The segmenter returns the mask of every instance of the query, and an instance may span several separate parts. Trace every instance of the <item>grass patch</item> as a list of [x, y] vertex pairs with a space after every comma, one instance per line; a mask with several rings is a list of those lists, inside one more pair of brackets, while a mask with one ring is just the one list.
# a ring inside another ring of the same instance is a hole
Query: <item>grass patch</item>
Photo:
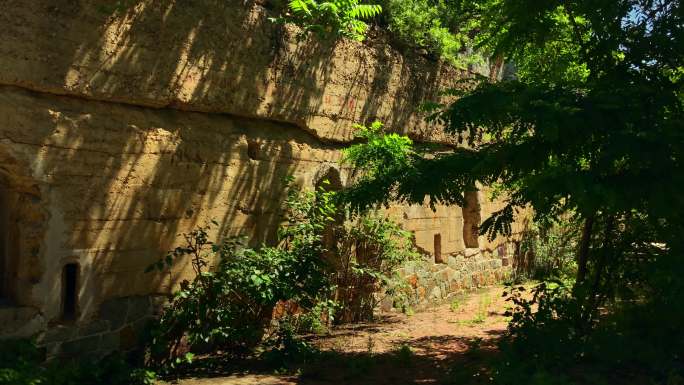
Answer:
[[461, 305], [461, 302], [457, 299], [453, 299], [450, 304], [450, 309], [452, 312], [456, 312], [460, 309]]

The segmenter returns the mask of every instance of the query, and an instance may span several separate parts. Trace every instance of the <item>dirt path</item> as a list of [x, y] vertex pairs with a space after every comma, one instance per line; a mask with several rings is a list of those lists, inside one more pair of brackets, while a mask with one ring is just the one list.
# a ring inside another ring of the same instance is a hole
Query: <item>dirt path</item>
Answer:
[[305, 365], [294, 375], [261, 374], [253, 370], [240, 374], [212, 378], [179, 380], [180, 385], [305, 384], [328, 384], [332, 385], [351, 384], [440, 384], [445, 383], [468, 384], [484, 384], [490, 382], [484, 364], [495, 353], [496, 340], [505, 330], [507, 321], [504, 314], [507, 304], [502, 297], [503, 287], [494, 287], [481, 290], [443, 305], [409, 316], [401, 314], [386, 314], [376, 323], [350, 326], [336, 329], [332, 334], [314, 338], [310, 341], [324, 352], [319, 359]]

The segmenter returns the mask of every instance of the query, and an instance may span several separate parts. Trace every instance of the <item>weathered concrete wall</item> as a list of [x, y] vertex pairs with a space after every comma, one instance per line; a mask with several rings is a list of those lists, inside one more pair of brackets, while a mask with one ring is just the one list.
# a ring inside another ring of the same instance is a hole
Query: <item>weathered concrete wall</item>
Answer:
[[[43, 340], [55, 352], [100, 351], [130, 346], [135, 334], [154, 307], [156, 296], [168, 293], [190, 272], [178, 268], [164, 274], [144, 274], [145, 267], [179, 243], [178, 234], [215, 219], [222, 225], [217, 231], [248, 235], [253, 243], [270, 241], [279, 222], [284, 176], [293, 175], [302, 186], [312, 186], [333, 168], [345, 184], [351, 172], [337, 165], [341, 147], [352, 138], [352, 123], [383, 119], [392, 130], [407, 132], [418, 140], [447, 141], [438, 130], [425, 124], [415, 107], [464, 74], [419, 57], [404, 57], [381, 43], [296, 41], [291, 30], [275, 27], [266, 20], [267, 10], [258, 4], [222, 0], [182, 2], [168, 0], [122, 1], [118, 7], [108, 0], [0, 0], [0, 187], [11, 203], [7, 236], [9, 246], [0, 251], [11, 267], [6, 275], [11, 284], [0, 294], [11, 297], [14, 306], [0, 308], [0, 336], [27, 336], [43, 331]], [[445, 263], [451, 254], [465, 253], [462, 211], [459, 207], [396, 207], [389, 211], [416, 235], [417, 246], [434, 255], [436, 244]], [[75, 319], [63, 319], [65, 285], [62, 270], [67, 263], [79, 264], [78, 309]], [[484, 249], [497, 247], [482, 241]]]

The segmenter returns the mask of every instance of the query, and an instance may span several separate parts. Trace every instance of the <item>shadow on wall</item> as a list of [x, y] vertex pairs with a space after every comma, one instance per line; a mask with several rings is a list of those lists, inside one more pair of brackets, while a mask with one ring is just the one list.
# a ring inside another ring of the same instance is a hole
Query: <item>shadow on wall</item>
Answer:
[[[319, 166], [337, 157], [336, 146], [321, 144], [316, 138], [293, 126], [207, 114], [142, 108], [34, 94], [6, 87], [0, 90], [0, 115], [4, 124], [0, 129], [0, 150], [10, 153], [23, 170], [34, 175], [44, 195], [37, 201], [49, 214], [49, 223], [42, 227], [45, 242], [40, 251], [43, 260], [35, 264], [42, 267], [43, 275], [32, 296], [49, 302], [47, 313], [55, 317], [63, 307], [55, 293], [63, 292], [61, 273], [65, 264], [78, 263], [80, 299], [79, 311], [89, 313], [103, 298], [151, 293], [156, 288], [163, 292], [183, 278], [184, 272], [177, 268], [170, 274], [144, 275], [143, 270], [150, 264], [178, 243], [177, 233], [189, 231], [214, 219], [223, 225], [216, 231], [246, 235], [253, 244], [272, 241], [279, 223], [285, 177], [292, 174], [300, 180], [309, 181]], [[20, 265], [28, 263], [30, 250], [24, 248], [17, 253]]]
[[[415, 113], [420, 103], [437, 97], [437, 92], [446, 85], [441, 76], [458, 78], [461, 73], [417, 56], [401, 56], [383, 41], [370, 41], [364, 44], [350, 41], [323, 41], [314, 37], [297, 44], [295, 28], [277, 26], [268, 20], [269, 11], [255, 1], [207, 0], [188, 2], [169, 0], [82, 0], [10, 0], [5, 21], [10, 39], [0, 47], [9, 51], [3, 61], [16, 76], [6, 77], [5, 82], [26, 87], [141, 105], [233, 114], [289, 122], [312, 131], [329, 140], [346, 140], [351, 138], [351, 125], [381, 119], [394, 131], [411, 131], [413, 136], [425, 138], [435, 133]], [[33, 38], [44, 31], [45, 39]]]
[[[178, 241], [177, 235], [214, 218], [222, 224], [221, 231], [246, 234], [255, 243], [271, 241], [279, 221], [285, 175], [294, 174], [307, 181], [318, 166], [336, 160], [338, 147], [319, 139], [347, 140], [351, 123], [379, 118], [396, 130], [407, 130], [415, 122], [415, 106], [436, 94], [441, 67], [433, 65], [429, 71], [416, 71], [423, 63], [420, 58], [398, 58], [384, 44], [370, 43], [363, 49], [355, 42], [322, 42], [314, 39], [295, 45], [290, 30], [270, 24], [264, 8], [252, 1], [207, 0], [188, 2], [166, 0], [124, 1], [95, 0], [7, 0], [3, 21], [10, 41], [0, 45], [1, 50], [17, 50], [3, 59], [12, 84], [34, 91], [73, 95], [115, 103], [103, 103], [74, 98], [38, 95], [7, 86], [0, 87], [0, 143], [25, 174], [33, 176], [40, 192], [35, 203], [47, 212], [33, 231], [47, 241], [37, 249], [17, 251], [20, 265], [35, 264], [44, 273], [31, 295], [35, 301], [46, 301], [46, 316], [55, 317], [63, 306], [54, 294], [62, 291], [61, 273], [67, 263], [78, 264], [80, 312], [91, 313], [103, 298], [147, 294], [155, 287], [162, 293], [185, 277], [181, 270], [149, 277], [141, 271]], [[25, 256], [35, 254], [43, 259], [38, 263]], [[236, 115], [263, 120], [236, 119]], [[19, 42], [31, 42], [26, 50]]]
[[[47, 217], [47, 212], [41, 204], [42, 196], [39, 186], [26, 170], [21, 167], [8, 153], [4, 147], [4, 141], [0, 140], [0, 308], [4, 305], [31, 305], [31, 287], [40, 280], [43, 271], [43, 267], [40, 260], [40, 247], [44, 240]], [[22, 254], [21, 263], [17, 257]]]
[[[65, 82], [73, 84], [78, 90], [91, 89], [97, 94], [125, 97], [137, 93], [150, 98], [139, 102], [159, 103], [171, 107], [196, 109], [211, 112], [238, 111], [245, 115], [256, 116], [265, 112], [284, 120], [296, 120], [292, 113], [319, 107], [310, 103], [321, 98], [316, 92], [317, 82], [329, 82], [330, 60], [334, 45], [314, 41], [304, 45], [298, 45], [292, 53], [283, 46], [289, 44], [283, 32], [275, 27], [264, 15], [264, 10], [249, 1], [206, 0], [195, 2], [182, 2], [170, 0], [135, 1], [125, 0], [118, 5], [105, 1], [91, 1], [77, 9], [80, 14], [98, 17], [101, 27], [92, 40], [83, 41], [74, 54], [65, 73]], [[279, 93], [272, 93], [270, 88], [282, 81], [281, 77], [298, 80], [292, 87], [279, 87]]]

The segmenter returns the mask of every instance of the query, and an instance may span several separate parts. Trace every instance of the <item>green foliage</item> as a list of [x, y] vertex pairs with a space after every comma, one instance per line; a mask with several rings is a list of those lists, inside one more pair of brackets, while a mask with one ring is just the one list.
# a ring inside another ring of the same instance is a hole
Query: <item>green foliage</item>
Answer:
[[177, 248], [153, 266], [159, 268], [169, 267], [178, 259], [188, 257], [195, 273], [193, 281], [183, 281], [152, 332], [151, 351], [152, 364], [173, 367], [193, 358], [184, 354], [183, 350], [198, 351], [209, 349], [222, 349], [237, 353], [247, 353], [262, 341], [264, 332], [271, 321], [274, 307], [280, 301], [296, 301], [303, 309], [310, 309], [331, 290], [325, 261], [320, 257], [323, 251], [321, 233], [333, 219], [335, 207], [331, 200], [332, 193], [321, 190], [300, 193], [290, 188], [287, 203], [287, 224], [279, 229], [280, 243], [277, 247], [245, 248], [238, 239], [228, 237], [216, 242], [209, 241], [210, 226], [200, 228], [186, 235], [186, 246]]
[[409, 367], [414, 364], [415, 354], [409, 345], [403, 342], [398, 349], [393, 352], [395, 361], [403, 367]]
[[[191, 253], [195, 279], [183, 282], [151, 332], [151, 363], [155, 365], [176, 366], [193, 359], [184, 349], [199, 351], [207, 347], [228, 349], [238, 352], [246, 352], [260, 342], [265, 328], [270, 320], [272, 310], [282, 291], [290, 290], [286, 282], [279, 281], [279, 269], [288, 267], [285, 253], [276, 252], [272, 249], [266, 249], [261, 252], [240, 248], [239, 244], [230, 238], [216, 244], [208, 241], [208, 226], [194, 231], [187, 236], [189, 242], [185, 250], [175, 251], [179, 258]], [[195, 266], [207, 266], [216, 256], [220, 261], [210, 269], [199, 269]], [[182, 343], [187, 340], [187, 347]]]
[[577, 264], [575, 259], [581, 236], [580, 232], [581, 223], [575, 215], [564, 215], [549, 222], [533, 221], [523, 232], [514, 262], [514, 273], [516, 281], [530, 279], [543, 280], [552, 278], [573, 279], [577, 271]]
[[466, 64], [462, 57], [469, 40], [466, 36], [458, 33], [454, 24], [456, 10], [448, 5], [446, 1], [422, 0], [385, 0], [384, 5], [387, 27], [391, 33], [393, 38], [406, 46], [426, 49], [434, 55], [442, 58], [454, 65], [461, 67]]
[[378, 121], [374, 121], [369, 128], [361, 125], [354, 125], [357, 130], [356, 137], [364, 141], [362, 143], [350, 146], [344, 150], [344, 154], [343, 163], [347, 163], [351, 164], [358, 170], [363, 172], [364, 177], [371, 178], [379, 175], [388, 168], [395, 169], [402, 169], [407, 166], [413, 151], [412, 146], [413, 142], [407, 137], [394, 133], [383, 133], [383, 124]]
[[[290, 0], [283, 16], [271, 20], [278, 22], [291, 22], [303, 27], [306, 32], [314, 32], [321, 36], [332, 35], [343, 36], [360, 41], [364, 39], [370, 26], [365, 22], [376, 18], [379, 26], [388, 29], [394, 42], [404, 47], [425, 49], [434, 57], [440, 58], [457, 67], [464, 68], [469, 64], [483, 62], [483, 56], [479, 53], [472, 53], [478, 40], [474, 38], [481, 29], [480, 19], [484, 13], [494, 9], [499, 4], [498, 0], [479, 1], [441, 0], [378, 0], [379, 4], [363, 4], [361, 0], [353, 0], [322, 2], [311, 0]], [[488, 55], [484, 49], [480, 49], [484, 55]]]
[[460, 30], [472, 37], [472, 47], [490, 56], [515, 65], [517, 77], [528, 81], [535, 79], [543, 79], [553, 81], [560, 80], [577, 83], [587, 79], [589, 73], [588, 66], [581, 59], [579, 42], [588, 39], [587, 18], [576, 14], [575, 9], [578, 5], [567, 2], [562, 5], [552, 1], [527, 1], [517, 2], [506, 0], [458, 0], [453, 2], [457, 10]]
[[407, 261], [418, 258], [418, 254], [412, 244], [412, 236], [409, 232], [402, 230], [398, 224], [377, 212], [370, 212], [362, 215], [354, 214], [335, 234], [337, 240], [336, 249], [334, 282], [338, 290], [336, 299], [339, 304], [338, 320], [345, 322], [368, 321], [373, 319], [373, 312], [381, 299], [375, 294], [381, 292], [392, 297], [395, 302], [407, 302], [407, 285], [404, 279], [397, 275], [397, 269]]
[[[684, 202], [676, 186], [683, 184], [684, 172], [678, 159], [684, 151], [684, 107], [681, 76], [671, 76], [683, 66], [681, 46], [664, 42], [682, 38], [682, 27], [674, 21], [682, 10], [681, 5], [666, 0], [657, 10], [637, 1], [599, 2], [578, 0], [560, 5], [553, 1], [517, 2], [500, 0], [500, 10], [487, 15], [501, 25], [485, 32], [494, 51], [510, 54], [514, 58], [526, 53], [541, 55], [559, 71], [529, 71], [516, 80], [493, 83], [484, 81], [472, 88], [453, 92], [459, 99], [435, 112], [432, 119], [470, 147], [424, 155], [406, 148], [406, 156], [377, 160], [376, 174], [362, 180], [344, 195], [359, 207], [392, 201], [421, 203], [427, 196], [434, 202], [464, 204], [463, 193], [476, 182], [501, 185], [507, 205], [482, 223], [481, 231], [491, 237], [500, 234], [508, 235], [519, 208], [533, 206], [537, 219], [562, 216], [566, 212], [575, 212], [583, 223], [591, 218], [596, 224], [588, 234], [588, 266], [602, 275], [585, 295], [591, 295], [594, 289], [609, 290], [605, 274], [626, 274], [625, 266], [637, 267], [628, 256], [639, 255], [642, 262], [665, 254], [648, 245], [667, 244], [671, 253], [682, 248], [679, 234], [684, 227]], [[573, 54], [557, 56], [550, 52], [547, 43], [557, 40], [565, 42]], [[570, 75], [582, 68], [582, 76]]]
[[[410, 169], [415, 156], [415, 151], [413, 147], [413, 142], [410, 138], [394, 133], [386, 133], [382, 131], [383, 126], [381, 122], [376, 121], [369, 127], [357, 125], [357, 136], [363, 142], [349, 146], [344, 151], [344, 156], [342, 161], [360, 171], [360, 181], [356, 183], [355, 188], [342, 192], [343, 200], [350, 202], [358, 208], [365, 210], [372, 208], [374, 203], [379, 202], [388, 203], [391, 198], [387, 198], [387, 192], [375, 189], [375, 186], [388, 186], [394, 183], [394, 177]], [[360, 197], [365, 194], [365, 198]]]
[[290, 0], [287, 15], [275, 21], [292, 22], [304, 28], [305, 32], [314, 32], [320, 35], [331, 33], [360, 41], [364, 40], [369, 26], [363, 21], [373, 18], [382, 12], [382, 6], [374, 4], [362, 4], [360, 0], [344, 0], [324, 1], [320, 2], [315, 0]]
[[[310, 360], [315, 359], [320, 352], [308, 343], [300, 338], [297, 333], [300, 331], [301, 321], [301, 317], [297, 317], [288, 315], [278, 320], [276, 327], [271, 336], [265, 343], [265, 348], [260, 357], [265, 360], [271, 367], [284, 368], [291, 364], [295, 364], [300, 365]], [[316, 314], [315, 310], [306, 314]], [[320, 320], [320, 313], [318, 313], [319, 318]]]
[[509, 336], [501, 344], [502, 355], [497, 361], [494, 372], [494, 383], [511, 385], [528, 384], [532, 377], [537, 384], [634, 383], [675, 384], [683, 378], [684, 368], [679, 355], [684, 341], [677, 325], [681, 325], [683, 314], [680, 305], [661, 307], [652, 302], [645, 307], [641, 304], [624, 304], [602, 319], [596, 319], [589, 329], [584, 319], [583, 301], [573, 294], [574, 289], [560, 281], [544, 282], [533, 289], [529, 295], [523, 287], [513, 287], [508, 299], [515, 304], [509, 329]]
[[[235, 354], [248, 354], [263, 342], [278, 353], [272, 357], [283, 357], [307, 347], [296, 341], [294, 334], [303, 331], [323, 332], [343, 308], [345, 314], [358, 314], [362, 311], [371, 313], [376, 305], [373, 295], [379, 289], [397, 290], [399, 279], [391, 275], [398, 264], [415, 254], [407, 234], [391, 221], [378, 215], [355, 215], [345, 225], [342, 211], [335, 203], [335, 192], [326, 190], [327, 183], [312, 191], [298, 191], [290, 186], [286, 203], [286, 222], [278, 230], [279, 242], [277, 246], [263, 246], [257, 249], [245, 247], [238, 238], [225, 237], [216, 242], [210, 241], [211, 226], [201, 227], [185, 236], [186, 245], [175, 249], [149, 268], [163, 270], [179, 262], [190, 263], [195, 274], [194, 279], [183, 281], [151, 332], [150, 364], [166, 369], [174, 369], [193, 360], [194, 354], [218, 349]], [[297, 311], [292, 314], [288, 312], [276, 319], [277, 327], [265, 336], [273, 320], [274, 308], [279, 304], [296, 304]], [[348, 320], [358, 320], [355, 315]], [[341, 266], [348, 269], [342, 273]]]
[[[633, 383], [670, 384], [681, 380], [684, 375], [684, 366], [679, 352], [684, 348], [684, 336], [680, 326], [684, 320], [682, 268], [678, 258], [672, 258], [660, 246], [649, 242], [654, 233], [643, 223], [643, 216], [622, 221], [616, 225], [609, 222], [596, 224], [604, 230], [600, 235], [591, 237], [591, 247], [601, 251], [600, 258], [590, 261], [592, 268], [588, 277], [574, 284], [574, 279], [553, 279], [542, 283], [526, 295], [524, 288], [513, 288], [508, 299], [515, 304], [509, 329], [509, 337], [502, 345], [504, 355], [503, 364], [497, 367], [497, 382], [504, 384], [523, 384], [520, 378], [534, 376], [546, 379], [556, 377], [572, 368], [572, 372], [583, 374], [563, 377], [566, 384], [599, 383], [614, 383], [615, 372], [624, 378], [638, 378]], [[520, 357], [534, 355], [535, 360], [521, 360]]]
[[[681, 33], [669, 22], [679, 7], [655, 20], [664, 29], [656, 35], [645, 32], [643, 23], [630, 23], [629, 11], [640, 6], [633, 2], [621, 1], [619, 7], [606, 4], [597, 7], [595, 3], [576, 2], [570, 19], [568, 9], [559, 9], [554, 2], [503, 2], [502, 12], [507, 15], [504, 31], [497, 30], [496, 50], [516, 50], [532, 45], [545, 53], [546, 61], [567, 68], [575, 68], [574, 62], [580, 63], [592, 74], [576, 79], [534, 71], [520, 80], [495, 83], [484, 82], [471, 91], [455, 92], [463, 97], [434, 115], [433, 119], [446, 125], [447, 130], [470, 143], [472, 149], [461, 149], [429, 159], [414, 157], [404, 169], [388, 168], [373, 187], [402, 199], [421, 202], [426, 194], [446, 203], [459, 202], [458, 192], [475, 179], [488, 184], [500, 181], [509, 192], [511, 205], [498, 215], [509, 221], [515, 208], [532, 204], [540, 215], [555, 215], [574, 208], [581, 216], [593, 211], [653, 210], [659, 216], [667, 217], [680, 210], [665, 209], [661, 202], [681, 202], [672, 188], [678, 182], [667, 178], [651, 178], [654, 175], [680, 176], [679, 163], [670, 156], [679, 152], [682, 105], [680, 88], [682, 79], [673, 81], [669, 75], [678, 68], [672, 46], [660, 46], [664, 34]], [[562, 38], [552, 21], [561, 18], [580, 33], [569, 44], [581, 48], [580, 54], [574, 55], [571, 63], [544, 50], [547, 39]], [[599, 18], [610, 20], [615, 33], [597, 34], [609, 27], [598, 22]], [[478, 141], [486, 134], [492, 139], [484, 144]], [[617, 51], [624, 59], [614, 60]], [[386, 186], [392, 180], [397, 186]], [[376, 193], [368, 198], [378, 200]], [[665, 57], [660, 49], [671, 54]]]
[[145, 369], [134, 368], [120, 356], [114, 355], [98, 360], [65, 361], [55, 360], [46, 363], [44, 353], [31, 342], [26, 340], [5, 340], [0, 348], [0, 384], [5, 385], [78, 385], [82, 384], [103, 385], [152, 385], [156, 379], [155, 373]]
[[[542, 353], [550, 341], [570, 341], [549, 347], [548, 357], [575, 357], [581, 353], [618, 358], [623, 335], [637, 336], [639, 349], [651, 353], [658, 342], [665, 344], [667, 353], [683, 349], [682, 331], [668, 328], [672, 338], [665, 340], [656, 331], [639, 331], [634, 325], [661, 317], [681, 320], [682, 276], [667, 272], [684, 253], [684, 202], [679, 186], [684, 184], [684, 79], [681, 75], [684, 64], [684, 7], [679, 1], [603, 0], [575, 0], [560, 2], [553, 0], [485, 0], [468, 2], [480, 17], [475, 45], [517, 66], [517, 78], [494, 83], [489, 79], [467, 80], [461, 89], [450, 91], [456, 100], [433, 111], [432, 119], [466, 147], [426, 154], [406, 148], [407, 157], [394, 157], [403, 167], [382, 167], [393, 162], [378, 158], [375, 174], [360, 181], [345, 197], [361, 208], [394, 201], [421, 203], [428, 196], [431, 202], [464, 204], [463, 193], [475, 183], [499, 186], [506, 206], [483, 222], [479, 229], [490, 237], [509, 234], [520, 209], [532, 207], [537, 221], [575, 213], [578, 225], [571, 232], [576, 248], [577, 277], [573, 288], [548, 287], [535, 293], [533, 310], [513, 322], [516, 339]], [[548, 239], [547, 248], [559, 250], [566, 260], [569, 250], [560, 239]], [[662, 384], [666, 370], [645, 371]], [[670, 358], [662, 360], [676, 371], [682, 366]], [[635, 363], [636, 354], [620, 359]], [[672, 317], [661, 312], [670, 305]], [[653, 365], [650, 359], [640, 363]]]
[[453, 299], [450, 304], [450, 310], [453, 312], [458, 312], [461, 306], [461, 302], [457, 299]]

